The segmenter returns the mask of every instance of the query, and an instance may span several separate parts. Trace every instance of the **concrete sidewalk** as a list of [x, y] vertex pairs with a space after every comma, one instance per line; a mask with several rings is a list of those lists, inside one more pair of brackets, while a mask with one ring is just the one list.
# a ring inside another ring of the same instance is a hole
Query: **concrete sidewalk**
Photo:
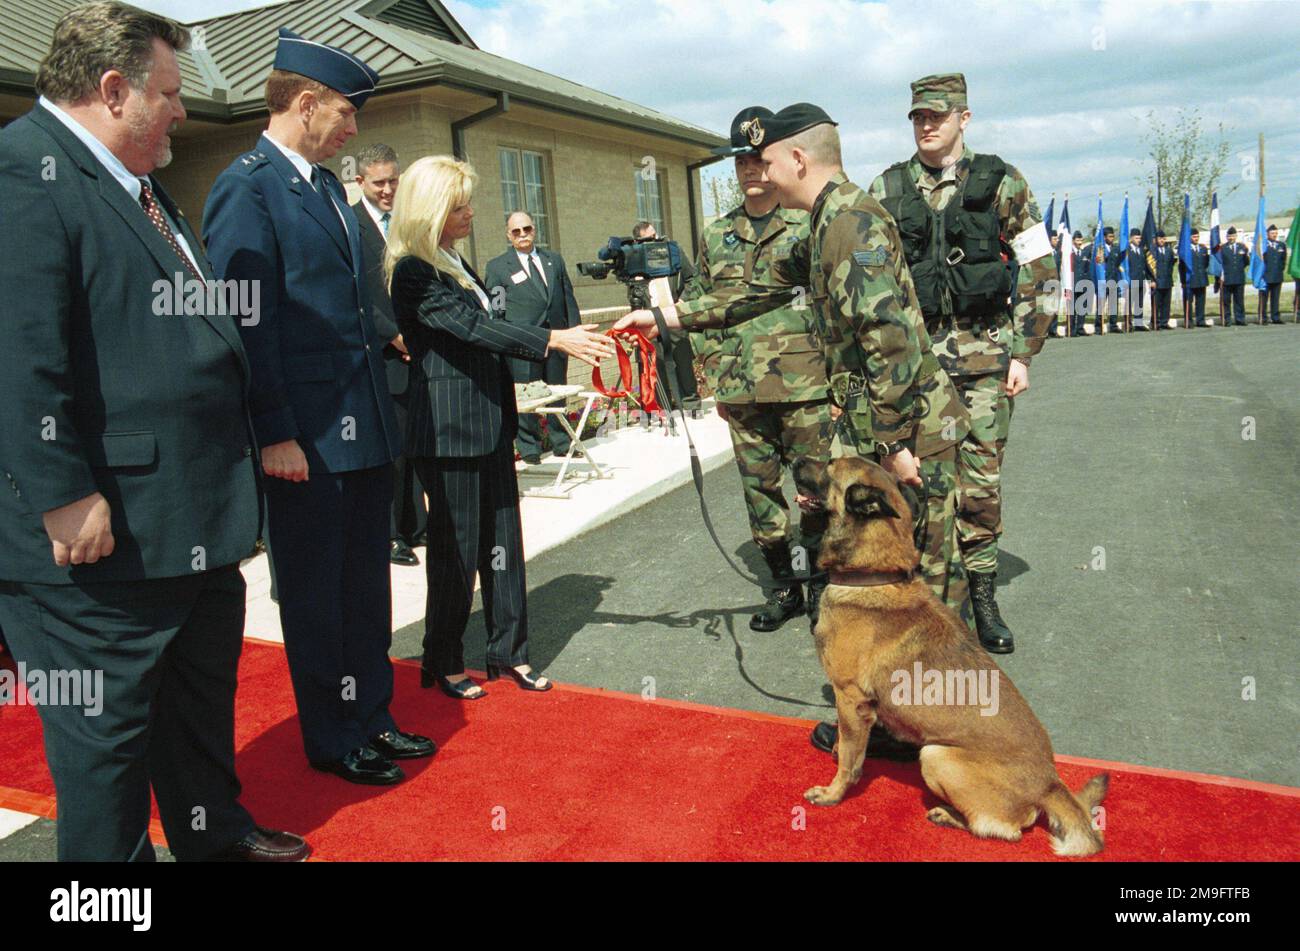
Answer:
[[[676, 417], [677, 436], [657, 424], [645, 429], [633, 419], [620, 429], [616, 423], [596, 437], [584, 441], [591, 457], [611, 478], [581, 478], [591, 468], [579, 463], [571, 466], [566, 483], [573, 486], [565, 498], [521, 497], [525, 558], [532, 559], [690, 482], [690, 452], [680, 419]], [[263, 553], [240, 566], [248, 586], [245, 635], [265, 640], [282, 641], [278, 604], [271, 600], [268, 560]], [[415, 549], [423, 564], [410, 567], [392, 565], [393, 627], [395, 631], [424, 619], [427, 588], [423, 547]], [[687, 426], [706, 472], [734, 459], [728, 425], [713, 410], [713, 400], [705, 401], [698, 419], [687, 418]], [[561, 460], [548, 456], [539, 467], [517, 463], [521, 492], [553, 483]]]

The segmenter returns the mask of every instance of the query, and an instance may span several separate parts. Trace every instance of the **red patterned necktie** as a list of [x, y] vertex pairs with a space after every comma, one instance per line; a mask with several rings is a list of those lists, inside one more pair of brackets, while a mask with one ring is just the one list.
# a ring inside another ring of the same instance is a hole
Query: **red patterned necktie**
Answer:
[[187, 254], [183, 251], [170, 227], [165, 220], [149, 186], [141, 179], [141, 188], [140, 203], [150, 220], [184, 264], [189, 272], [197, 279], [202, 280], [202, 276], [197, 270]]

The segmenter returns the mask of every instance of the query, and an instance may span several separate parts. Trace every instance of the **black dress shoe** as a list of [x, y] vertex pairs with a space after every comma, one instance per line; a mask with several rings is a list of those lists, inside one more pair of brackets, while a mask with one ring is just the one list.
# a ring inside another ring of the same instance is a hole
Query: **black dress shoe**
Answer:
[[312, 767], [318, 770], [336, 775], [350, 782], [366, 785], [391, 785], [402, 781], [405, 777], [404, 772], [387, 758], [369, 747], [359, 747], [346, 754], [340, 761], [312, 762]]
[[369, 747], [389, 760], [422, 758], [432, 756], [437, 750], [436, 744], [429, 738], [394, 729], [381, 734], [370, 740]]
[[390, 552], [390, 561], [394, 564], [406, 566], [418, 566], [420, 562], [417, 556], [405, 541], [397, 539], [391, 541]]
[[541, 461], [541, 457], [540, 454], [529, 454], [520, 456], [524, 462], [529, 465], [540, 465]]
[[291, 833], [272, 830], [258, 826], [245, 837], [208, 859], [213, 862], [303, 862], [311, 853], [311, 847], [304, 839]]
[[[919, 748], [896, 738], [877, 722], [869, 733], [865, 755], [869, 757], [887, 759], [898, 761], [915, 761], [919, 756]], [[812, 745], [819, 750], [831, 755], [839, 734], [837, 724], [822, 722], [815, 727], [810, 737]]]

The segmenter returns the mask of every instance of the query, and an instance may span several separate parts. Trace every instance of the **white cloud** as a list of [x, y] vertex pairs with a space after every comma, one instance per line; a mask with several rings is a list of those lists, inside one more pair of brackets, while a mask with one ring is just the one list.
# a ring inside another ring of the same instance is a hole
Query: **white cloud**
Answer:
[[[854, 0], [639, 0], [515, 0], [487, 5], [445, 1], [482, 48], [724, 133], [739, 108], [760, 102], [776, 108], [794, 101], [816, 101], [841, 123], [850, 175], [864, 181], [913, 150], [906, 115], [909, 81], [927, 73], [960, 70], [967, 76], [974, 116], [968, 137], [974, 148], [997, 152], [1024, 171], [1044, 207], [1051, 192], [1108, 196], [1117, 206], [1123, 191], [1144, 195], [1146, 148], [1140, 136], [1148, 110], [1167, 114], [1179, 107], [1199, 107], [1209, 132], [1222, 122], [1231, 145], [1253, 151], [1258, 132], [1267, 134], [1270, 208], [1291, 207], [1300, 195], [1300, 101], [1292, 94], [1300, 85], [1294, 50], [1300, 43], [1300, 17], [1292, 3], [1114, 3], [982, 0], [861, 3]], [[1224, 204], [1227, 217], [1254, 215], [1253, 189], [1241, 188]]]

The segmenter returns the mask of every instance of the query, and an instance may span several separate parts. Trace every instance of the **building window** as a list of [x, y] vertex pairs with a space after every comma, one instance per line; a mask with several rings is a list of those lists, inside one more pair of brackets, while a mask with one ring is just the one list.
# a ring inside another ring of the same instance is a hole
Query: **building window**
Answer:
[[660, 180], [656, 172], [648, 171], [643, 166], [637, 166], [634, 173], [638, 219], [647, 221], [654, 225], [657, 234], [662, 238], [666, 233]]
[[503, 204], [507, 220], [512, 211], [525, 210], [533, 219], [536, 229], [535, 242], [538, 247], [549, 248], [549, 217], [546, 196], [545, 159], [541, 153], [521, 149], [499, 148], [499, 157]]

